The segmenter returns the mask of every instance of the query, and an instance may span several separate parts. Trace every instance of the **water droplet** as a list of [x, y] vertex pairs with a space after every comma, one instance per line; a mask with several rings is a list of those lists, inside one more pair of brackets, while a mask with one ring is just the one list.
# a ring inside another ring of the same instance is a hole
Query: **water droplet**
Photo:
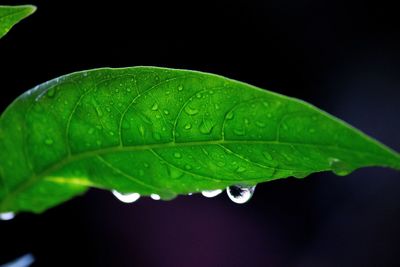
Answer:
[[310, 174], [306, 172], [296, 172], [292, 174], [293, 177], [301, 179], [302, 178], [304, 178]]
[[127, 88], [126, 89], [127, 92], [131, 92], [131, 88], [129, 87]]
[[192, 125], [190, 123], [186, 123], [188, 124], [185, 124], [184, 129], [188, 130], [192, 128]]
[[156, 117], [158, 119], [162, 118], [161, 117], [161, 115], [160, 114], [156, 114], [155, 118]]
[[220, 109], [220, 106], [217, 104], [215, 104], [215, 109], [218, 110]]
[[143, 136], [145, 135], [145, 127], [144, 129], [143, 125], [141, 125], [138, 127], [140, 135]]
[[218, 163], [217, 161], [217, 166], [222, 167], [226, 164], [225, 163], [221, 161], [219, 161]]
[[3, 221], [11, 220], [15, 217], [15, 213], [11, 212], [3, 212], [5, 213], [0, 213], [0, 220], [5, 220]]
[[185, 105], [184, 111], [189, 115], [194, 115], [198, 113], [199, 111], [199, 110], [191, 108], [188, 104], [186, 107]]
[[52, 88], [47, 91], [47, 96], [51, 98], [55, 96], [55, 92], [56, 92], [55, 88]]
[[175, 158], [182, 158], [182, 154], [178, 152], [175, 152], [174, 155]]
[[127, 203], [132, 203], [136, 201], [140, 198], [140, 194], [136, 193], [121, 193], [115, 190], [112, 190], [112, 193], [116, 198], [122, 202]]
[[156, 103], [154, 103], [151, 109], [154, 111], [158, 110], [158, 104]]
[[157, 194], [151, 194], [150, 197], [151, 198], [154, 200], [159, 200], [162, 198]]
[[96, 107], [96, 111], [99, 117], [101, 117], [103, 114], [101, 109], [99, 108], [101, 107]]
[[236, 170], [236, 172], [241, 173], [247, 170], [245, 169], [247, 168], [245, 168], [241, 166], [239, 166]]
[[196, 93], [196, 97], [199, 98], [203, 97], [201, 96], [203, 95], [199, 92], [200, 93]]
[[227, 113], [226, 118], [227, 119], [229, 120], [233, 119], [234, 115], [235, 114], [231, 111]]
[[227, 187], [226, 191], [229, 197], [234, 203], [241, 204], [248, 202], [251, 198], [253, 196], [254, 192], [256, 186], [249, 186], [239, 185], [235, 185], [233, 186]]
[[329, 163], [332, 170], [336, 175], [340, 176], [344, 176], [349, 174], [354, 170], [344, 162], [339, 159], [335, 158], [331, 158], [330, 160], [329, 158]]
[[178, 86], [178, 91], [182, 91], [184, 87], [181, 85]]
[[112, 112], [111, 111], [110, 107], [106, 107], [106, 111], [108, 112]]
[[241, 129], [234, 129], [234, 133], [237, 135], [241, 136], [245, 135], [245, 131], [242, 127]]
[[211, 121], [207, 121], [203, 120], [200, 125], [199, 128], [200, 133], [205, 134], [210, 134], [212, 130], [214, 127], [214, 126]]
[[112, 136], [114, 136], [115, 133], [112, 131], [111, 131], [108, 133]]
[[169, 111], [168, 110], [164, 110], [164, 114], [167, 115], [169, 114]]
[[267, 151], [263, 151], [263, 156], [268, 160], [272, 160], [273, 159], [272, 155], [268, 152]]
[[216, 196], [222, 193], [222, 190], [220, 189], [216, 189], [218, 190], [205, 190], [200, 193], [205, 197], [210, 198], [211, 198]]
[[245, 117], [244, 122], [247, 126], [249, 124], [249, 120], [246, 118]]
[[171, 178], [173, 179], [177, 179], [183, 176], [184, 173], [179, 169], [174, 167], [170, 167], [169, 169], [168, 167], [168, 172]]
[[45, 144], [48, 145], [52, 145], [54, 143], [53, 139], [49, 138], [45, 140]]
[[266, 126], [266, 123], [261, 121], [256, 121], [255, 123], [257, 126], [262, 128]]
[[[119, 89], [118, 88], [114, 90], [116, 91], [114, 92], [119, 93]], [[122, 86], [121, 83], [120, 86]]]
[[191, 165], [186, 164], [185, 167], [186, 170], [188, 170], [192, 169]]

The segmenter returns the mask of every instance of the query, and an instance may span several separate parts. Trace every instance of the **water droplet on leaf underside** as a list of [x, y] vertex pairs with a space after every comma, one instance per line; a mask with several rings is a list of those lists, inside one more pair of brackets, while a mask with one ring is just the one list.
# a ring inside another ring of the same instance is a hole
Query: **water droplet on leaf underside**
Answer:
[[15, 213], [11, 212], [3, 212], [5, 213], [0, 213], [0, 220], [4, 220], [4, 221], [8, 220], [12, 220], [15, 216]]
[[151, 194], [150, 197], [151, 198], [154, 200], [159, 200], [162, 198], [157, 194]]
[[216, 189], [218, 190], [205, 190], [200, 193], [205, 197], [210, 198], [211, 198], [216, 196], [222, 193], [222, 190], [220, 189]]
[[226, 191], [229, 197], [234, 203], [241, 204], [248, 202], [250, 200], [254, 193], [255, 189], [256, 186], [255, 186], [235, 185], [233, 186], [227, 187]]
[[354, 170], [344, 162], [336, 158], [331, 158], [330, 160], [329, 158], [329, 163], [333, 173], [334, 173], [339, 176], [344, 176], [349, 174]]
[[136, 193], [121, 193], [115, 190], [112, 190], [112, 193], [116, 198], [122, 202], [127, 203], [132, 203], [136, 201], [140, 198], [140, 194]]

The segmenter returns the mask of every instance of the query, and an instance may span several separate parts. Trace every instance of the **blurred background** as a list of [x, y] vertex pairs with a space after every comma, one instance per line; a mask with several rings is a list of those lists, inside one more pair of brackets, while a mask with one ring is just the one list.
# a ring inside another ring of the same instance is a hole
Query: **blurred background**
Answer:
[[[16, 96], [36, 85], [61, 75], [80, 70], [102, 67], [120, 67], [146, 65], [191, 69], [215, 73], [305, 100], [346, 121], [400, 152], [400, 48], [400, 19], [397, 8], [388, 1], [321, 1], [313, 0], [215, 1], [158, 2], [150, 1], [109, 1], [90, 4], [86, 1], [31, 1], [39, 8], [35, 14], [18, 25], [0, 41], [0, 105], [2, 112]], [[343, 178], [329, 173], [314, 174], [304, 179], [289, 178], [258, 185], [251, 201], [243, 205], [233, 204], [224, 193], [210, 200], [199, 195], [183, 196], [169, 202], [141, 199], [133, 204], [122, 204], [110, 192], [95, 190], [39, 215], [21, 214], [11, 221], [0, 221], [0, 265], [27, 253], [32, 253], [36, 260], [33, 266], [306, 266], [400, 266], [400, 172], [381, 168], [365, 168]], [[8, 0], [0, 4], [24, 4], [29, 2]]]

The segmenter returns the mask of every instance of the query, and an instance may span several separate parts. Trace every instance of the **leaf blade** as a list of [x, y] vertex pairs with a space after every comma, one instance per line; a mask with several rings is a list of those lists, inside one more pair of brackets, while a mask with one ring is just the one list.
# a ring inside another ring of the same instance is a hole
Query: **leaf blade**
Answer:
[[32, 14], [36, 11], [36, 7], [32, 5], [10, 6], [4, 6], [0, 5], [0, 39], [6, 35], [13, 26], [19, 22]]
[[[175, 195], [197, 191], [221, 188], [237, 183], [251, 184], [291, 176], [302, 177], [314, 172], [332, 170], [343, 175], [359, 167], [380, 165], [399, 169], [400, 158], [398, 154], [340, 120], [304, 102], [219, 76], [199, 72], [148, 67], [137, 67], [121, 69], [101, 69], [67, 75], [41, 85], [18, 98], [2, 115], [0, 122], [1, 175], [4, 185], [0, 193], [1, 204], [0, 211], [16, 211], [25, 210], [39, 212], [86, 190], [89, 186], [126, 192], [137, 192], [147, 196], [155, 192], [167, 200]], [[46, 192], [55, 192], [60, 194], [45, 198]], [[37, 203], [31, 204], [33, 198], [38, 198]]]

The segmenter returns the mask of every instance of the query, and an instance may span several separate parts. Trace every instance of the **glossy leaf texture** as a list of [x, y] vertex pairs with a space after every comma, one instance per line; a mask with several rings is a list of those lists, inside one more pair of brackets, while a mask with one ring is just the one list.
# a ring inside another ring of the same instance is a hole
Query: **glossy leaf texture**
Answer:
[[382, 166], [400, 169], [400, 155], [338, 119], [305, 102], [216, 75], [192, 71], [147, 67], [135, 67], [119, 69], [100, 69], [75, 73], [49, 81], [27, 92], [14, 101], [0, 117], [0, 212], [34, 211], [41, 212], [93, 187], [143, 195], [158, 194], [163, 199], [172, 199], [175, 195], [224, 188], [234, 184], [253, 185], [258, 183], [291, 176], [302, 178], [314, 172], [333, 171], [340, 175], [345, 175], [358, 168], [368, 166]]
[[7, 34], [10, 29], [16, 24], [36, 11], [36, 7], [31, 5], [13, 6], [4, 6], [0, 5], [0, 38]]

